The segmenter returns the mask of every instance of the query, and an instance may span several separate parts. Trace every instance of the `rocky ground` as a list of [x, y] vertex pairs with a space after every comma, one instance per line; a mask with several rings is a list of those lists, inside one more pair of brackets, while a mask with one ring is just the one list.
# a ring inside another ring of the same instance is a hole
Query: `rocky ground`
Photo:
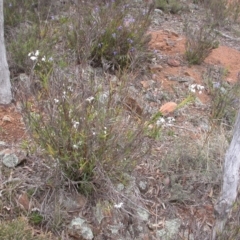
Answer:
[[[210, 239], [210, 234], [214, 221], [214, 204], [220, 191], [222, 165], [231, 134], [233, 122], [227, 122], [224, 127], [215, 124], [211, 117], [213, 99], [206, 81], [204, 74], [212, 73], [217, 80], [220, 69], [226, 69], [225, 80], [229, 86], [239, 81], [240, 57], [239, 33], [240, 29], [238, 24], [220, 27], [218, 39], [220, 43], [218, 48], [212, 50], [210, 54], [201, 65], [189, 65], [184, 57], [186, 39], [183, 31], [183, 27], [186, 20], [196, 26], [204, 16], [204, 9], [200, 6], [189, 1], [188, 10], [175, 15], [164, 13], [156, 8], [153, 18], [152, 26], [149, 30], [151, 37], [149, 48], [155, 52], [155, 56], [150, 65], [150, 71], [132, 86], [138, 97], [134, 99], [144, 111], [162, 111], [164, 115], [162, 136], [159, 141], [154, 143], [153, 151], [137, 166], [135, 171], [130, 178], [128, 187], [119, 185], [116, 190], [123, 195], [112, 209], [107, 201], [100, 202], [94, 206], [90, 205], [92, 201], [72, 190], [65, 191], [53, 181], [57, 171], [47, 160], [42, 158], [40, 152], [36, 155], [28, 144], [28, 137], [27, 130], [23, 123], [18, 103], [0, 107], [0, 155], [2, 159], [0, 177], [0, 196], [10, 196], [1, 202], [1, 219], [10, 219], [15, 215], [15, 211], [23, 211], [29, 216], [35, 211], [40, 212], [57, 231], [60, 226], [65, 226], [60, 235], [60, 239], [94, 239], [132, 239]], [[33, 189], [35, 191], [30, 199], [28, 192]], [[188, 99], [191, 94], [195, 95], [195, 100]], [[128, 197], [121, 206], [124, 195]], [[34, 229], [38, 233], [39, 225]], [[9, 162], [9, 155], [14, 156]]]

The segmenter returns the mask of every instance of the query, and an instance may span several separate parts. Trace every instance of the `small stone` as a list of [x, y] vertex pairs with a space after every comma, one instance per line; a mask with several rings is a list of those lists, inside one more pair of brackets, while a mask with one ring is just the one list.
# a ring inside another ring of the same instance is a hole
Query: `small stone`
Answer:
[[181, 220], [179, 219], [171, 219], [173, 220], [166, 221], [165, 224], [165, 228], [157, 231], [156, 234], [157, 238], [160, 239], [171, 239], [175, 238], [175, 237], [177, 234], [181, 225]]
[[0, 157], [4, 157], [2, 156], [13, 153], [13, 151], [11, 149], [7, 148], [1, 151], [0, 152]]
[[4, 142], [4, 141], [0, 141], [0, 147], [3, 146], [4, 147], [8, 145]]
[[142, 221], [148, 221], [149, 217], [149, 213], [147, 212], [148, 211], [142, 208], [138, 208], [137, 211], [137, 213], [139, 217]]
[[27, 211], [28, 211], [30, 207], [30, 203], [29, 198], [27, 192], [25, 192], [21, 194], [18, 199], [18, 203]]
[[180, 61], [179, 61], [175, 59], [168, 59], [167, 62], [168, 65], [172, 67], [179, 67], [180, 65]]
[[164, 178], [163, 183], [167, 188], [170, 184], [170, 177], [168, 176]]
[[190, 78], [191, 74], [187, 71], [185, 71], [184, 74], [185, 76], [189, 76]]
[[154, 65], [150, 66], [150, 70], [155, 73], [158, 72], [162, 71], [163, 68], [162, 65], [158, 64], [156, 65]]
[[178, 105], [174, 102], [170, 102], [166, 103], [161, 107], [159, 111], [165, 116], [166, 115], [167, 115], [172, 112], [176, 110], [177, 106]]
[[147, 182], [145, 181], [139, 181], [139, 182], [138, 186], [140, 191], [143, 193], [145, 193], [147, 190]]
[[147, 89], [153, 86], [155, 82], [156, 81], [150, 80], [146, 80], [148, 81], [141, 81], [142, 87], [146, 89]]
[[117, 185], [117, 191], [119, 191], [119, 192], [124, 190], [125, 186], [124, 188], [124, 184], [120, 183]]
[[11, 117], [7, 115], [5, 115], [4, 117], [3, 115], [2, 121], [5, 122], [10, 122], [10, 124], [13, 120], [12, 117]]
[[94, 238], [93, 233], [91, 229], [88, 225], [85, 220], [79, 217], [74, 219], [73, 219], [70, 224], [68, 228], [69, 235], [75, 237], [76, 239], [91, 240]]
[[146, 89], [150, 87], [149, 83], [147, 82], [149, 81], [141, 81], [142, 87]]
[[4, 154], [3, 160], [3, 164], [8, 167], [11, 168], [16, 167], [19, 163], [18, 157], [14, 154], [6, 154], [5, 156]]

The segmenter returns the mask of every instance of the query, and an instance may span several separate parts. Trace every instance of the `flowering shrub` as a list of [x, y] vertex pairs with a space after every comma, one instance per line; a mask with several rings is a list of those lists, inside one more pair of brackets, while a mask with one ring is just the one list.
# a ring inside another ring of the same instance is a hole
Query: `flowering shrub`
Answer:
[[34, 100], [32, 96], [29, 100], [26, 95], [22, 96], [24, 108], [23, 114], [26, 123], [29, 127], [33, 138], [47, 153], [59, 162], [67, 178], [77, 183], [79, 190], [88, 193], [93, 189], [95, 178], [97, 182], [108, 179], [115, 181], [123, 178], [123, 174], [132, 171], [139, 157], [142, 157], [148, 150], [148, 145], [143, 146], [145, 137], [144, 134], [145, 128], [144, 121], [137, 121], [132, 118], [126, 110], [125, 105], [121, 104], [128, 91], [127, 85], [122, 84], [120, 89], [112, 89], [111, 86], [103, 84], [108, 80], [103, 78], [99, 79], [90, 76], [88, 70], [83, 69], [81, 75], [69, 77], [61, 75], [58, 70], [53, 71], [47, 83], [47, 90], [43, 98], [37, 94]]
[[72, 16], [72, 22], [71, 26], [67, 28], [67, 35], [70, 48], [75, 51], [79, 62], [89, 60], [93, 66], [102, 66], [106, 69], [121, 69], [132, 66], [140, 61], [146, 60], [146, 53], [144, 58], [143, 54], [147, 49], [147, 44], [150, 39], [146, 33], [150, 24], [150, 18], [153, 8], [145, 7], [134, 9], [128, 0], [124, 0], [122, 1], [112, 1], [106, 4], [92, 1], [95, 3], [94, 4], [83, 2], [78, 6], [80, 6]]

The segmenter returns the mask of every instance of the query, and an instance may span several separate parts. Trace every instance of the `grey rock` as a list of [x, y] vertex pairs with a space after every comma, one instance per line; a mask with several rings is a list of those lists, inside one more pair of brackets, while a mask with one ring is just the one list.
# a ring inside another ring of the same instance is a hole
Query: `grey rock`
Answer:
[[90, 240], [92, 240], [94, 238], [93, 233], [91, 229], [84, 219], [83, 219], [79, 217], [74, 219], [73, 219], [70, 224], [68, 228], [69, 229], [69, 233], [70, 235], [75, 237], [79, 239]]
[[142, 192], [146, 192], [147, 190], [147, 182], [145, 181], [139, 181], [138, 186], [140, 191]]
[[95, 209], [95, 216], [99, 224], [100, 224], [103, 219], [104, 219], [103, 208], [102, 204], [98, 203], [97, 202]]
[[8, 145], [4, 142], [4, 141], [0, 141], [0, 147], [3, 146], [4, 147]]
[[117, 185], [117, 191], [121, 192], [122, 191], [123, 191], [125, 187], [124, 188], [124, 184], [120, 183], [118, 184]]
[[148, 211], [142, 208], [138, 208], [137, 211], [138, 217], [139, 217], [141, 221], [148, 221], [149, 217], [149, 213], [147, 212]]
[[181, 220], [179, 219], [171, 219], [173, 220], [166, 221], [165, 224], [165, 228], [157, 231], [156, 233], [156, 237], [159, 239], [170, 239], [174, 238], [179, 231], [179, 229], [181, 225]]
[[109, 225], [108, 228], [111, 232], [113, 234], [118, 234], [121, 229], [123, 229], [123, 227], [124, 227], [122, 223], [120, 223], [122, 222], [118, 223], [118, 225]]
[[18, 157], [14, 154], [7, 154], [3, 156], [2, 160], [4, 165], [10, 168], [16, 167], [19, 163], [19, 161]]

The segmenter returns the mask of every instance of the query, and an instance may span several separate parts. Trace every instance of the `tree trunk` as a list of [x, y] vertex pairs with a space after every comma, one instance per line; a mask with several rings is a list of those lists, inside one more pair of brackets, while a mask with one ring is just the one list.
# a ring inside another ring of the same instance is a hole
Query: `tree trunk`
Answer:
[[0, 104], [7, 104], [11, 102], [12, 98], [11, 90], [10, 75], [8, 67], [8, 65], [6, 57], [6, 52], [4, 40], [4, 24], [3, 5], [3, 0], [0, 0]]
[[232, 207], [236, 199], [238, 192], [239, 177], [240, 159], [240, 112], [239, 110], [234, 129], [233, 137], [228, 150], [225, 157], [224, 169], [223, 178], [223, 182], [221, 194], [218, 201], [215, 206], [215, 212], [216, 220], [212, 235], [212, 240], [216, 239], [217, 235], [222, 233], [226, 222], [230, 215]]

